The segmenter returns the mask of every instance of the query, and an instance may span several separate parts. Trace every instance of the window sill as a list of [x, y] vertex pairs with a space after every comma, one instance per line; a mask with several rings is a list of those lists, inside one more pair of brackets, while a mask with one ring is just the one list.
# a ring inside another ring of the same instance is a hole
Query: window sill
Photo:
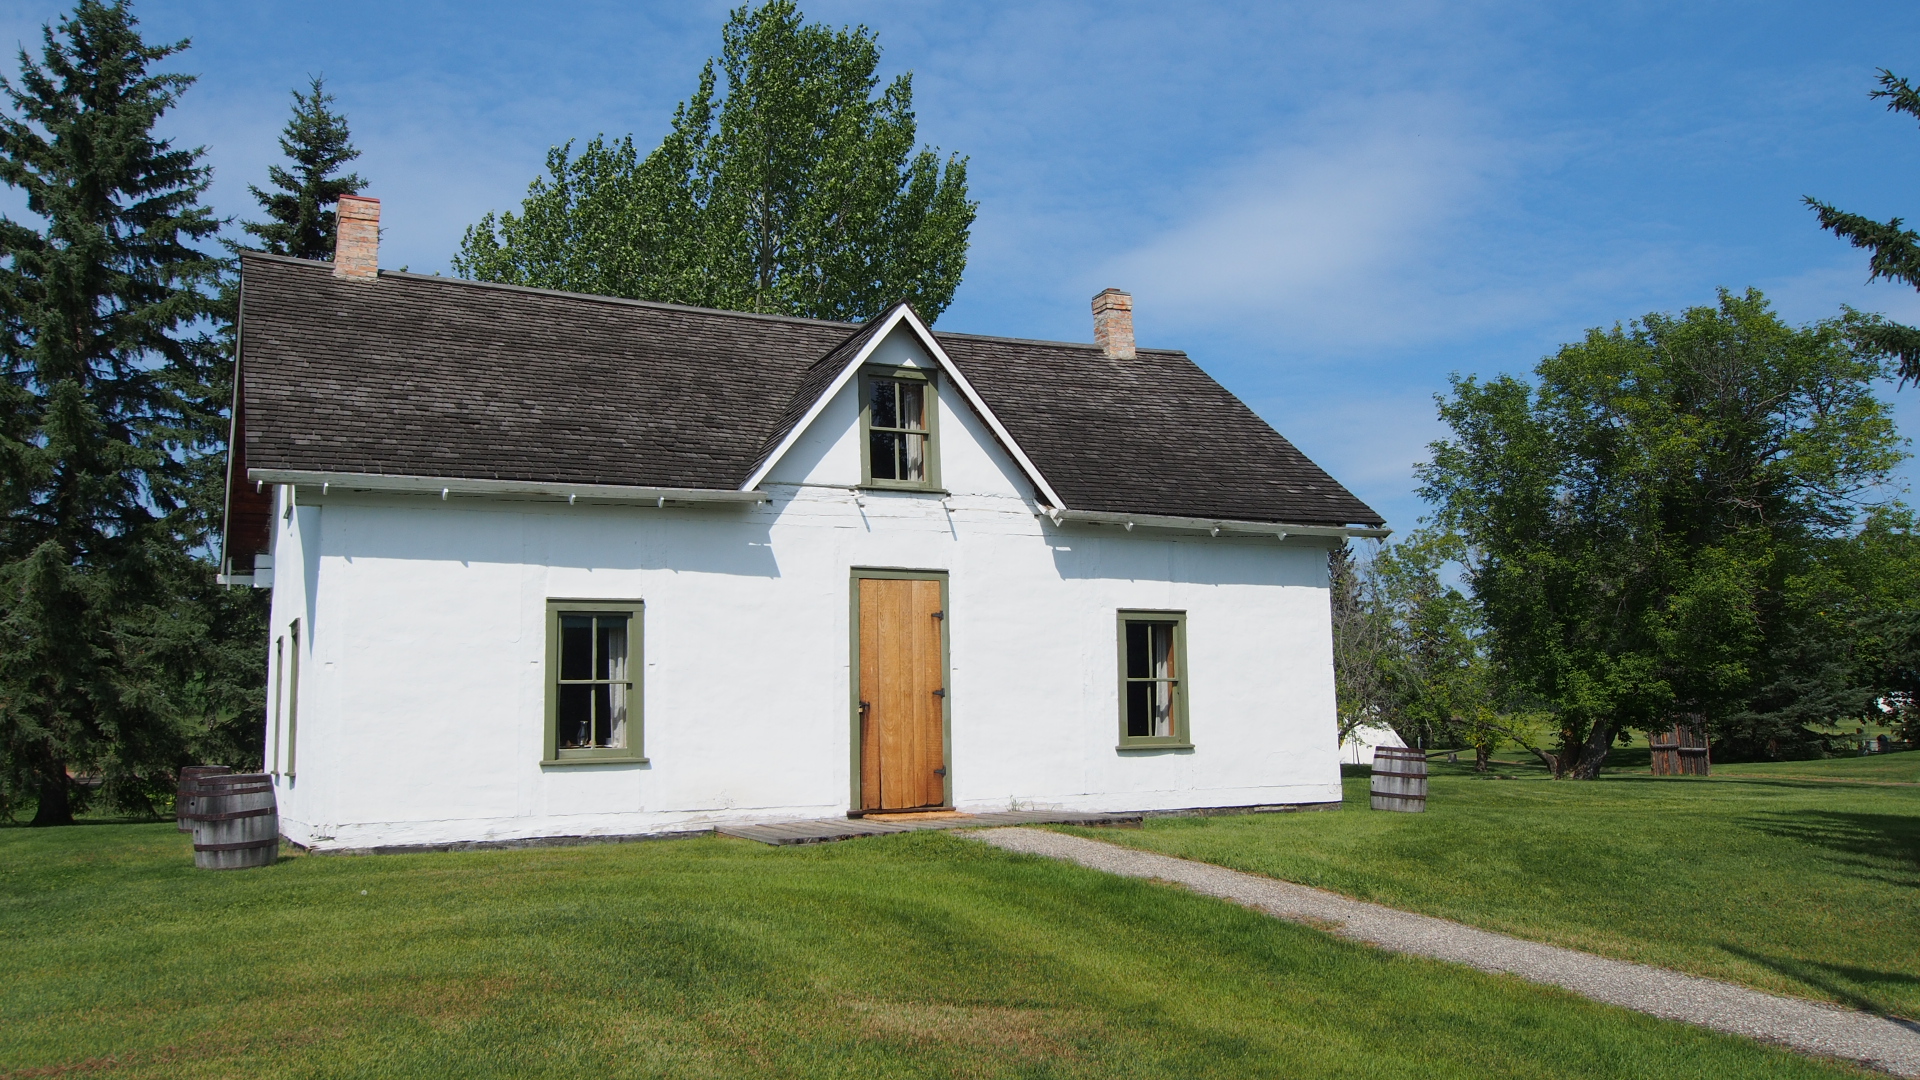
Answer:
[[942, 487], [908, 483], [891, 483], [883, 481], [871, 481], [858, 486], [858, 490], [863, 491], [924, 494], [945, 497], [952, 493]]
[[551, 758], [541, 759], [541, 767], [560, 766], [625, 765], [646, 765], [651, 763], [647, 757], [635, 755]]
[[1164, 741], [1150, 742], [1142, 741], [1136, 742], [1130, 741], [1119, 744], [1115, 748], [1118, 752], [1160, 750], [1191, 750], [1195, 748], [1194, 744], [1184, 741]]

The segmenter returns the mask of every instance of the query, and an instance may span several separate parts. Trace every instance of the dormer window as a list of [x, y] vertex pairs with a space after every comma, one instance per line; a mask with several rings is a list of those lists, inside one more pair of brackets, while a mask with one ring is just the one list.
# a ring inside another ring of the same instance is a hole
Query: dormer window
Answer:
[[927, 490], [939, 488], [937, 445], [937, 398], [935, 382], [928, 373], [912, 368], [884, 368], [862, 372], [862, 414], [863, 484], [871, 487]]

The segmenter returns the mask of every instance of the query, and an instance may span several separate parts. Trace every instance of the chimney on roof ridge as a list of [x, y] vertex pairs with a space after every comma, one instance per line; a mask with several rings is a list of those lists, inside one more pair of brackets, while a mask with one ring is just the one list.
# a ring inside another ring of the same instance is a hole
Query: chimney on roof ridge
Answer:
[[334, 277], [350, 280], [371, 281], [377, 279], [380, 205], [378, 198], [348, 194], [340, 196], [336, 209], [336, 250], [334, 260]]
[[1107, 288], [1092, 299], [1095, 343], [1100, 346], [1107, 357], [1117, 359], [1133, 359], [1136, 355], [1131, 295], [1116, 288]]

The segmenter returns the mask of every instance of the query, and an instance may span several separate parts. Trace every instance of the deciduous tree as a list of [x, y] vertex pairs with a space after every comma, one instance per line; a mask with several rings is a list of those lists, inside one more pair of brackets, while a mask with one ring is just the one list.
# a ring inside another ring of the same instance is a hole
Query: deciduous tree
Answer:
[[1626, 327], [1594, 331], [1539, 363], [1532, 384], [1512, 377], [1457, 380], [1440, 413], [1452, 430], [1422, 472], [1422, 493], [1475, 551], [1469, 577], [1501, 672], [1515, 692], [1544, 702], [1560, 726], [1555, 773], [1584, 778], [1595, 775], [1622, 731], [1665, 729], [1678, 716], [1701, 716], [1724, 732], [1752, 728], [1763, 716], [1791, 725], [1832, 721], [1835, 709], [1865, 707], [1860, 686], [1845, 687], [1847, 664], [1796, 686], [1821, 625], [1820, 548], [1853, 538], [1904, 452], [1886, 404], [1875, 393], [1883, 362], [1857, 344], [1845, 319], [1789, 328], [1752, 291], [1674, 316], [1654, 314]]
[[976, 204], [966, 198], [966, 159], [916, 148], [911, 76], [902, 73], [877, 95], [878, 39], [865, 27], [838, 30], [806, 22], [791, 0], [772, 0], [756, 10], [736, 9], [724, 29], [719, 69], [709, 60], [693, 96], [677, 108], [667, 138], [642, 160], [630, 139], [594, 139], [575, 157], [570, 143], [550, 150], [547, 176], [534, 181], [519, 213], [488, 214], [466, 232], [452, 266], [462, 275], [484, 280], [734, 309], [837, 319], [861, 319], [905, 299], [931, 320], [949, 305], [962, 276]]

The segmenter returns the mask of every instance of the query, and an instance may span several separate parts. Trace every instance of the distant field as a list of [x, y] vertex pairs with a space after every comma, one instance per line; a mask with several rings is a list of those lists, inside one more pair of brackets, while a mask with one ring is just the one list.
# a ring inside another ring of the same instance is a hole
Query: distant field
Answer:
[[[218, 874], [191, 870], [188, 840], [164, 824], [0, 831], [0, 1077], [741, 1077], [1518, 1078], [1803, 1077], [1861, 1075], [1852, 1069], [1594, 1004], [1514, 980], [1385, 953], [1180, 890], [1006, 853], [944, 834], [911, 834], [794, 850], [714, 838], [575, 848], [377, 857], [290, 857], [266, 869]], [[1537, 798], [1558, 792], [1544, 784], [1447, 781]], [[1296, 818], [1311, 829], [1367, 821], [1357, 812]], [[1465, 800], [1449, 795], [1430, 821], [1445, 822]], [[1183, 835], [1235, 835], [1217, 823]], [[1157, 827], [1134, 836], [1163, 839], [1183, 832]]]
[[1150, 820], [1144, 829], [1072, 830], [1100, 838], [1269, 875], [1503, 932], [1909, 1018], [1920, 1016], [1920, 784], [1920, 752], [1800, 762], [1715, 766], [1712, 779], [1647, 776], [1643, 749], [1635, 771], [1616, 770], [1592, 782], [1550, 781], [1536, 766], [1499, 766], [1500, 779], [1476, 778], [1469, 765], [1435, 761], [1427, 814], [1369, 812], [1365, 769], [1350, 769], [1343, 809], [1320, 813]]

